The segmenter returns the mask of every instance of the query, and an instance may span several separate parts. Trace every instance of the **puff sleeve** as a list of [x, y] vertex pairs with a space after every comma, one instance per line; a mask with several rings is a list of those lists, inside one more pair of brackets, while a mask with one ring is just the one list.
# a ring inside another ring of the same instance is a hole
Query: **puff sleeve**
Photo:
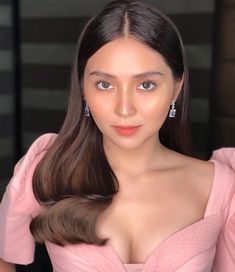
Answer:
[[224, 227], [218, 239], [216, 253], [214, 265], [214, 271], [219, 272], [226, 272], [235, 271], [235, 148], [223, 148], [214, 152], [212, 158], [219, 161], [233, 169], [234, 171], [230, 181], [228, 181], [232, 183], [231, 189], [232, 187], [232, 192], [229, 192], [231, 196], [226, 211], [225, 222]]
[[32, 176], [37, 165], [57, 135], [52, 133], [48, 133], [41, 136], [35, 140], [26, 153], [18, 162], [15, 166], [13, 175], [7, 187], [0, 205], [0, 258], [6, 261], [17, 264], [22, 264], [26, 265], [32, 262], [34, 258], [35, 243], [33, 237], [30, 232], [29, 227], [32, 218], [39, 214], [42, 209], [38, 202], [35, 199], [32, 188]]

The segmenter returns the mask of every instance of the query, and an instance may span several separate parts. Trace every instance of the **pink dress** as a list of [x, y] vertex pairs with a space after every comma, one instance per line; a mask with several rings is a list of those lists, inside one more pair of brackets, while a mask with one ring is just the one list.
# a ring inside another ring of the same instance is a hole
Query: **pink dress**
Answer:
[[124, 264], [124, 266], [128, 272], [141, 272], [142, 268], [143, 268], [143, 264]]
[[[124, 265], [111, 245], [100, 246], [83, 244], [75, 245], [69, 245], [61, 247], [46, 241], [46, 246], [52, 263], [54, 272], [109, 272], [113, 271], [122, 272], [128, 271], [155, 272], [169, 272], [173, 271], [182, 272], [230, 272], [235, 271], [235, 176], [234, 172], [235, 168], [235, 149], [231, 148], [225, 148], [214, 152], [212, 159], [215, 165], [215, 171], [213, 183], [203, 219], [185, 227], [171, 235], [160, 244], [149, 256], [144, 264]], [[28, 264], [32, 262], [34, 258], [34, 252], [35, 242], [29, 230], [29, 225], [32, 219], [42, 211], [42, 207], [37, 202], [32, 191], [32, 175], [37, 164], [43, 156], [48, 148], [57, 136], [56, 134], [49, 133], [41, 136], [33, 143], [26, 154], [16, 165], [14, 170], [14, 174], [8, 186], [0, 207], [0, 257], [9, 262], [20, 264]]]

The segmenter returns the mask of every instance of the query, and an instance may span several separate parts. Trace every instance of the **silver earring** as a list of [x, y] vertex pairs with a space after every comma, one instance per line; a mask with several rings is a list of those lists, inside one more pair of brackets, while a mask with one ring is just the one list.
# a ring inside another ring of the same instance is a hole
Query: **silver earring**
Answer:
[[85, 109], [85, 117], [90, 117], [90, 111], [87, 103], [86, 103], [85, 107], [84, 111]]
[[171, 108], [169, 112], [169, 117], [171, 118], [175, 118], [176, 114], [175, 102], [173, 99], [171, 106]]

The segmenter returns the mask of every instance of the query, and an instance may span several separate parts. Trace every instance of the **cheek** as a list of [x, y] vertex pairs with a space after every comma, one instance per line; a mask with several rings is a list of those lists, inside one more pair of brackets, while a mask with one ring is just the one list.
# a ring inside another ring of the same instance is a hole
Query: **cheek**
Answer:
[[87, 97], [87, 101], [90, 109], [91, 114], [96, 124], [101, 131], [103, 130], [104, 124], [106, 124], [110, 119], [112, 111], [112, 107], [110, 101], [106, 101], [103, 99], [99, 98], [92, 96], [94, 97]]
[[109, 110], [110, 106], [110, 104], [107, 98], [105, 98], [105, 96], [99, 93], [97, 93], [97, 90], [90, 84], [85, 82], [84, 85], [84, 95], [87, 102], [89, 106], [89, 108], [95, 120], [95, 117], [99, 119], [99, 115], [101, 117], [107, 115], [107, 111]]
[[89, 99], [88, 97], [87, 101], [89, 105], [90, 110], [93, 116], [93, 117], [100, 118], [104, 118], [106, 116], [110, 115], [111, 107], [111, 105], [110, 101], [106, 101], [103, 99]]
[[156, 119], [165, 119], [170, 107], [171, 99], [170, 101], [169, 97], [158, 97], [156, 98], [154, 100], [154, 98], [149, 101], [142, 101], [142, 115], [147, 118], [149, 118], [156, 121]]

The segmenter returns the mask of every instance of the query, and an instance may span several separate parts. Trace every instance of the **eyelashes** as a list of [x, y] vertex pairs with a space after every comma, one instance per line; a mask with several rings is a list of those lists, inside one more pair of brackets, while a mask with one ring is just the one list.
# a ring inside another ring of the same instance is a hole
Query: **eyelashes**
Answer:
[[[154, 88], [155, 90], [156, 84], [154, 82], [148, 81], [146, 81], [142, 83], [138, 86], [142, 85], [144, 88], [141, 90], [152, 91]], [[146, 88], [149, 86], [151, 86], [151, 88]]]
[[[146, 91], [152, 91], [156, 88], [157, 84], [151, 81], [145, 81], [138, 85], [138, 87], [141, 86], [143, 86], [143, 88], [139, 88], [141, 90]], [[112, 84], [106, 81], [97, 81], [95, 84], [98, 89], [103, 90], [109, 90], [113, 89], [112, 85], [110, 85]]]
[[95, 83], [97, 84], [95, 85], [99, 88], [98, 89], [104, 90], [113, 89], [111, 88], [106, 88], [110, 85], [112, 85], [108, 82], [104, 81], [99, 81]]

